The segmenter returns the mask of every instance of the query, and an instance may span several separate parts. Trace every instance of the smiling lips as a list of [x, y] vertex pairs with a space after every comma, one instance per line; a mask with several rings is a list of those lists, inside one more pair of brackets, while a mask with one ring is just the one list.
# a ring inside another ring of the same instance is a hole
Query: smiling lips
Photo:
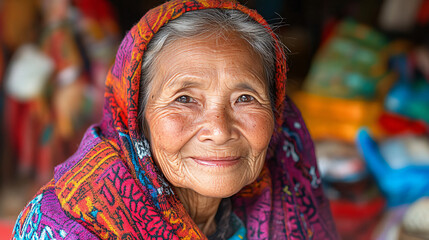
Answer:
[[202, 165], [214, 167], [226, 167], [231, 166], [236, 164], [240, 161], [241, 157], [239, 156], [234, 156], [232, 157], [192, 157], [192, 161], [193, 160], [197, 163]]

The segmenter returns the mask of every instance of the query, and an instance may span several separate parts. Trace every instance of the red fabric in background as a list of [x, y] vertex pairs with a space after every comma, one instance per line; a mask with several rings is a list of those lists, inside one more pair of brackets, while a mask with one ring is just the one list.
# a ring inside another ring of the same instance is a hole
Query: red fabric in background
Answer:
[[116, 15], [109, 1], [103, 0], [90, 0], [92, 1], [84, 0], [74, 0], [73, 2], [83, 13], [85, 15], [97, 20], [98, 21], [102, 21], [108, 19], [116, 18]]
[[417, 20], [420, 24], [424, 25], [429, 23], [429, 0], [424, 0], [426, 1], [423, 1], [420, 7], [420, 10], [418, 14], [418, 18]]
[[12, 147], [12, 151], [16, 152], [20, 152], [23, 147], [23, 141], [24, 131], [23, 126], [26, 119], [28, 118], [30, 105], [27, 103], [23, 103], [16, 100], [8, 96], [5, 100], [5, 107], [4, 112], [9, 113], [5, 117], [5, 130], [8, 131], [9, 140]]
[[385, 112], [380, 116], [379, 120], [379, 124], [383, 129], [385, 131], [389, 134], [395, 135], [408, 133], [409, 134], [415, 134], [419, 135], [424, 134], [429, 132], [429, 126], [422, 121], [418, 121], [409, 119], [405, 117], [395, 114]]
[[1, 221], [0, 222], [0, 240], [9, 240], [11, 239], [14, 223], [15, 222]]
[[367, 202], [359, 203], [355, 203], [346, 201], [338, 200], [330, 200], [332, 213], [339, 233], [345, 239], [352, 240], [364, 240], [371, 239], [371, 237], [383, 212], [385, 204], [385, 200], [381, 197], [379, 197]]

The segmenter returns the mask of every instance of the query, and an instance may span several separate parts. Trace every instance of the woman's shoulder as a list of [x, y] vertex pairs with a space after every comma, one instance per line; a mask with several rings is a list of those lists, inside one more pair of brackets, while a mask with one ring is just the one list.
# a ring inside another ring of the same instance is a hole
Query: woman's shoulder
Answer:
[[31, 200], [19, 215], [15, 225], [12, 237], [14, 239], [96, 239], [98, 238], [80, 223], [85, 222], [82, 216], [75, 215], [71, 215], [75, 209], [81, 207], [79, 199], [86, 200], [88, 190], [98, 192], [92, 188], [99, 185], [95, 184], [107, 174], [116, 169], [115, 166], [119, 165], [123, 168], [115, 146], [98, 135], [97, 128], [93, 126], [86, 133], [77, 151], [66, 161], [56, 167], [54, 173], [54, 178], [49, 183], [42, 187], [32, 200]]
[[19, 215], [15, 225], [12, 237], [14, 239], [95, 239], [94, 235], [87, 230], [77, 222], [68, 217], [61, 207], [58, 199], [55, 193], [55, 188], [52, 180], [41, 189], [31, 201], [27, 205]]
[[68, 217], [61, 207], [58, 199], [55, 193], [55, 189], [53, 181], [51, 181], [41, 189], [31, 201], [27, 205], [19, 215], [14, 228], [12, 236], [12, 239], [92, 239], [96, 238], [94, 235], [77, 222]]

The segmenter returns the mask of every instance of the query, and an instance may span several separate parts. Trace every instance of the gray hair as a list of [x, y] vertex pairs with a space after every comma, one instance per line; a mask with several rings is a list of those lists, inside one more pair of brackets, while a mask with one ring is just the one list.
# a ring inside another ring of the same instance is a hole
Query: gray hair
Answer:
[[155, 69], [154, 64], [156, 58], [160, 51], [165, 47], [179, 39], [223, 34], [227, 32], [236, 32], [243, 40], [247, 41], [255, 53], [259, 55], [262, 61], [269, 92], [270, 100], [273, 111], [275, 111], [275, 65], [276, 56], [275, 55], [275, 42], [269, 31], [263, 26], [252, 19], [246, 14], [238, 10], [222, 9], [206, 9], [202, 10], [186, 12], [180, 17], [169, 22], [160, 29], [149, 43], [143, 59], [142, 70], [142, 76], [139, 100], [139, 120], [144, 119], [145, 108], [150, 92]]

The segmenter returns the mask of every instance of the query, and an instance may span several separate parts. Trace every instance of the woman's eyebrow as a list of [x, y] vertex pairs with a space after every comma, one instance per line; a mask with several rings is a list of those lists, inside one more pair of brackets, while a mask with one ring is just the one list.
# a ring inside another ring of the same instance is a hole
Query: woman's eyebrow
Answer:
[[[243, 82], [238, 84], [237, 83], [236, 88], [250, 91], [255, 92], [259, 92], [251, 85], [253, 85], [255, 84], [250, 85], [252, 84], [245, 83], [247, 82]], [[259, 84], [257, 84], [257, 87], [259, 87]]]

